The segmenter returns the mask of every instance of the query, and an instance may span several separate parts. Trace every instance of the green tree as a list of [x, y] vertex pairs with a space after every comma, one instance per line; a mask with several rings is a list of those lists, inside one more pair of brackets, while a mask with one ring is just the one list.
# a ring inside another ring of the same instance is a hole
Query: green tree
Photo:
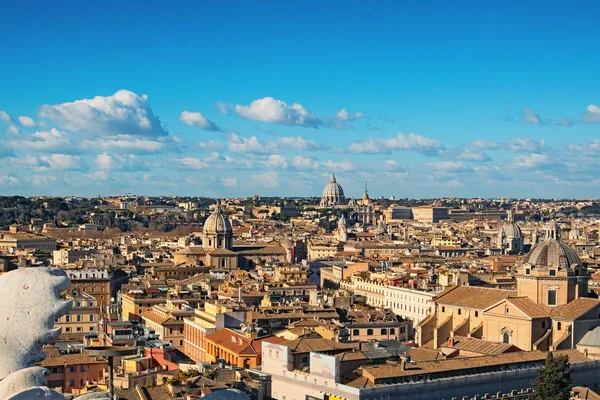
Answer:
[[562, 356], [554, 357], [552, 353], [548, 353], [544, 367], [539, 370], [536, 380], [534, 382], [534, 400], [545, 400], [549, 399], [558, 400], [569, 400], [572, 384], [571, 376], [569, 367], [568, 356]]

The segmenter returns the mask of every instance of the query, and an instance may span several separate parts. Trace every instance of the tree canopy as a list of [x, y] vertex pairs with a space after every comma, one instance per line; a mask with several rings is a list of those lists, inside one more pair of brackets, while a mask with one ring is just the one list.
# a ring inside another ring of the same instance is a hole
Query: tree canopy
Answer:
[[555, 400], [569, 400], [572, 386], [572, 383], [568, 360], [568, 356], [562, 356], [554, 357], [552, 353], [548, 353], [544, 367], [539, 370], [536, 380], [534, 382], [534, 400], [541, 400], [551, 399]]

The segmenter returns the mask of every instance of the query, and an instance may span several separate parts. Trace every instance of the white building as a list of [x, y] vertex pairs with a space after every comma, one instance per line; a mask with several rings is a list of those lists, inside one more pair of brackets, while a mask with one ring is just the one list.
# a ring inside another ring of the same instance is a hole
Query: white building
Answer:
[[414, 327], [429, 314], [432, 305], [429, 301], [439, 293], [431, 291], [431, 292], [407, 288], [392, 286], [385, 286], [385, 295], [386, 307], [391, 309], [394, 313], [412, 321], [412, 326]]

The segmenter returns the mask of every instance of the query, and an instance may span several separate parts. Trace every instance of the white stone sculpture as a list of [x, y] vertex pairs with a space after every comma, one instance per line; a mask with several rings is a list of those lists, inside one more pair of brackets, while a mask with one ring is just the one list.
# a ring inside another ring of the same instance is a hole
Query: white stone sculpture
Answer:
[[[60, 334], [60, 328], [54, 328], [55, 320], [67, 313], [72, 305], [71, 301], [62, 300], [59, 294], [69, 288], [70, 282], [63, 269], [39, 267], [18, 269], [0, 276], [0, 400], [64, 400], [63, 394], [48, 388], [46, 379], [47, 369], [35, 366], [37, 362], [43, 361], [46, 356], [42, 349], [43, 345], [55, 342]], [[103, 395], [107, 398], [107, 394], [98, 393], [80, 397], [77, 399], [96, 398]]]
[[46, 387], [47, 370], [34, 364], [43, 360], [45, 355], [42, 350], [42, 345], [54, 342], [60, 334], [60, 328], [54, 330], [54, 321], [70, 309], [71, 302], [62, 300], [58, 295], [69, 287], [70, 282], [64, 270], [53, 268], [24, 268], [0, 275], [0, 399], [14, 400], [37, 399], [63, 399], [63, 395]]

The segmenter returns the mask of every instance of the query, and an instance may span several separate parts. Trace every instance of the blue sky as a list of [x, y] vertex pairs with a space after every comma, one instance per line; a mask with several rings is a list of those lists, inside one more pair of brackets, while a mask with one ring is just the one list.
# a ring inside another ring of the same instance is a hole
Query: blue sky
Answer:
[[246, 196], [255, 194], [285, 196], [318, 195], [333, 171], [349, 196], [360, 196], [366, 179], [372, 196], [421, 197], [450, 196], [473, 197], [598, 197], [600, 162], [600, 5], [596, 2], [518, 2], [334, 1], [327, 2], [235, 1], [204, 2], [106, 1], [97, 3], [27, 1], [6, 3], [0, 14], [0, 35], [3, 45], [0, 69], [0, 191], [4, 194], [41, 195], [111, 195], [118, 191], [152, 195]]

